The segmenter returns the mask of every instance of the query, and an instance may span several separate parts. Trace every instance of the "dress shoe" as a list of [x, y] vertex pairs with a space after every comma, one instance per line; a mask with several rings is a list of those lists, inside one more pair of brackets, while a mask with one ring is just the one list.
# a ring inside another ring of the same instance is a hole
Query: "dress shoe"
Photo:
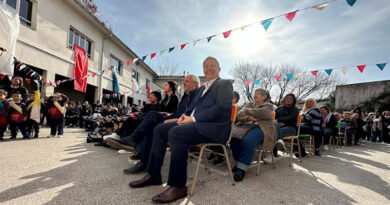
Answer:
[[160, 185], [162, 184], [162, 180], [161, 177], [155, 178], [148, 174], [147, 175], [142, 178], [142, 179], [130, 182], [129, 185], [130, 187], [135, 188], [140, 188], [152, 185]]
[[315, 156], [321, 156], [319, 149], [316, 149], [315, 152]]
[[185, 198], [187, 195], [187, 187], [181, 188], [181, 189], [174, 187], [170, 187], [163, 192], [153, 197], [152, 200], [155, 203], [161, 204], [164, 203], [169, 203], [175, 201], [179, 199]]
[[141, 153], [137, 151], [136, 152], [128, 158], [131, 160], [140, 160], [141, 158]]
[[239, 168], [238, 167], [234, 173], [234, 181], [238, 182], [242, 181], [245, 175], [245, 171]]
[[124, 139], [119, 139], [107, 138], [106, 142], [107, 142], [108, 146], [109, 145], [113, 148], [117, 149], [121, 149], [132, 152], [135, 152], [136, 143], [134, 142], [129, 142], [122, 140]]
[[125, 174], [132, 174], [142, 172], [146, 170], [146, 167], [140, 162], [137, 163], [133, 166], [127, 169], [124, 169], [123, 172]]

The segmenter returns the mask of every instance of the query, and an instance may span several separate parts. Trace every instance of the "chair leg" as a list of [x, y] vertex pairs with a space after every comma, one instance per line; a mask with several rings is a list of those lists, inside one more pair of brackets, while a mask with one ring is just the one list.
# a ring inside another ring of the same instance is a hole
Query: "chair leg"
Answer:
[[202, 145], [198, 160], [195, 173], [192, 184], [190, 192], [190, 196], [194, 195], [193, 194], [194, 189], [197, 179], [200, 166], [204, 150], [205, 147], [203, 146]]
[[258, 161], [256, 176], [259, 176], [260, 172], [261, 161], [262, 155], [262, 150], [260, 149], [258, 150], [259, 154], [258, 160], [257, 163]]
[[211, 172], [209, 164], [207, 159], [207, 155], [205, 151], [203, 154], [203, 158], [205, 169], [208, 173], [209, 174], [211, 174]]
[[299, 138], [297, 138], [298, 149], [299, 155], [299, 162], [302, 162], [302, 151], [301, 150]]
[[324, 152], [325, 151], [324, 148], [324, 140], [325, 142], [324, 137], [323, 135], [322, 138], [321, 151]]
[[290, 155], [289, 162], [289, 166], [292, 167], [292, 162], [293, 150], [294, 142], [294, 138], [291, 139], [290, 147], [291, 145], [290, 150]]
[[227, 167], [228, 169], [228, 173], [230, 174], [231, 182], [232, 180], [232, 185], [235, 185], [234, 179], [233, 177], [232, 170], [230, 162], [228, 155], [228, 153], [225, 146], [222, 146], [222, 148], [223, 148], [226, 160]]

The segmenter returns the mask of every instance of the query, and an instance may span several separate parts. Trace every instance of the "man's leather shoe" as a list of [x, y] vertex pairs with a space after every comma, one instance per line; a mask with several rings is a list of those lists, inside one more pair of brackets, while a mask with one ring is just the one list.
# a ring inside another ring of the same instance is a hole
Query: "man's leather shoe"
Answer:
[[181, 189], [174, 187], [170, 187], [163, 192], [153, 197], [152, 200], [155, 203], [160, 203], [158, 204], [165, 203], [169, 203], [175, 201], [179, 199], [185, 198], [187, 195], [187, 187], [181, 188]]
[[132, 174], [141, 172], [146, 170], [146, 167], [140, 162], [137, 163], [133, 166], [127, 169], [124, 169], [123, 172], [125, 174]]
[[142, 179], [130, 182], [129, 185], [130, 187], [135, 188], [140, 188], [152, 185], [160, 185], [162, 184], [162, 180], [161, 177], [155, 178], [148, 174], [147, 175], [142, 178]]
[[106, 141], [107, 144], [116, 149], [122, 149], [130, 152], [134, 152], [136, 151], [135, 146], [136, 148], [136, 144], [134, 143], [130, 143], [126, 142], [121, 139], [118, 139], [108, 138]]

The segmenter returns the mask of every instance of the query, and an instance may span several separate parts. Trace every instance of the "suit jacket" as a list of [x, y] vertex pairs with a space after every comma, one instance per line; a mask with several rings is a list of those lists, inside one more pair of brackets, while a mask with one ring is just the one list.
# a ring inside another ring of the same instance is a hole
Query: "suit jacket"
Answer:
[[232, 102], [233, 96], [233, 87], [230, 81], [219, 78], [218, 77], [202, 97], [202, 94], [205, 88], [204, 85], [200, 88], [193, 102], [187, 110], [185, 114], [189, 117], [195, 108], [194, 117], [196, 121], [195, 127], [199, 134], [203, 136], [211, 139], [216, 142], [222, 143], [226, 143], [228, 139], [230, 131]]

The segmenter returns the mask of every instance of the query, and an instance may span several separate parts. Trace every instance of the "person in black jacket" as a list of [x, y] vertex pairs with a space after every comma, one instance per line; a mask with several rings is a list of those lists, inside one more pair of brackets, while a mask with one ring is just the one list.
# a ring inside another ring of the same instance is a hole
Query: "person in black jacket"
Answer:
[[365, 131], [364, 131], [363, 127], [365, 124], [363, 118], [363, 114], [360, 108], [358, 107], [357, 107], [353, 109], [353, 113], [357, 113], [358, 116], [354, 119], [354, 123], [356, 124], [355, 135], [355, 140], [354, 144], [357, 145], [359, 143], [360, 139], [363, 139], [365, 135]]
[[66, 126], [70, 127], [74, 127], [77, 126], [77, 122], [79, 117], [79, 110], [75, 107], [75, 103], [72, 101], [71, 103], [70, 101], [69, 107], [66, 112]]
[[60, 93], [54, 93], [54, 95], [49, 97], [48, 100], [48, 112], [49, 118], [48, 116], [48, 121], [50, 121], [50, 125], [51, 129], [50, 134], [47, 138], [54, 137], [62, 137], [63, 135], [64, 118], [66, 110], [65, 106], [69, 100], [67, 96]]
[[21, 77], [17, 76], [13, 76], [11, 79], [11, 83], [9, 87], [7, 89], [8, 94], [7, 98], [11, 98], [13, 93], [20, 93], [21, 95], [21, 101], [25, 103], [26, 101], [27, 103], [28, 97], [26, 88], [23, 87], [23, 80]]
[[165, 96], [161, 103], [161, 105], [160, 109], [166, 116], [170, 114], [172, 114], [176, 112], [179, 100], [177, 95], [176, 94], [177, 87], [177, 83], [173, 81], [167, 81], [164, 86], [163, 89], [164, 94], [165, 92]]
[[329, 112], [329, 110], [327, 106], [322, 106], [324, 107], [320, 107], [320, 111], [323, 118], [322, 130], [322, 134], [324, 137], [324, 150], [327, 151], [330, 149], [328, 147], [330, 136], [334, 136], [337, 134], [337, 130], [336, 125], [337, 127], [338, 122], [336, 118], [333, 114]]
[[277, 135], [278, 141], [277, 139], [276, 148], [278, 149], [274, 149], [274, 154], [276, 157], [277, 150], [279, 150], [283, 151], [286, 149], [284, 143], [282, 139], [283, 137], [296, 135], [297, 129], [297, 118], [299, 114], [299, 110], [296, 106], [296, 98], [294, 94], [291, 93], [286, 95], [283, 99], [283, 104], [275, 110], [275, 121], [276, 119], [275, 127]]

